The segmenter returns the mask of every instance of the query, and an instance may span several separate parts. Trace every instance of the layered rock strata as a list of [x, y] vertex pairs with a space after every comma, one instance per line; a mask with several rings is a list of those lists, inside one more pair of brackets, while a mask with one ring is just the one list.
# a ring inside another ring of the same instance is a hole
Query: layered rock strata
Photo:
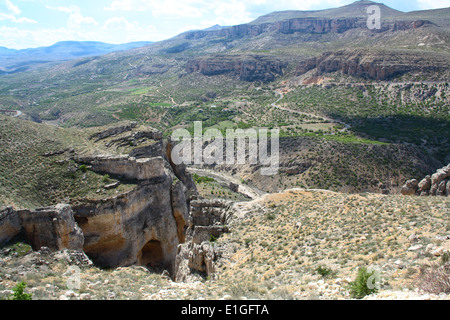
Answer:
[[186, 65], [186, 73], [191, 73], [198, 72], [204, 75], [209, 76], [224, 74], [230, 74], [238, 77], [242, 81], [258, 81], [269, 82], [274, 81], [277, 76], [283, 75], [283, 69], [288, 65], [284, 62], [274, 58], [260, 55], [243, 56], [223, 55], [214, 56], [194, 59], [189, 60]]
[[203, 277], [210, 277], [214, 275], [216, 271], [216, 261], [220, 258], [222, 254], [219, 248], [214, 245], [214, 241], [224, 233], [229, 232], [227, 224], [231, 210], [232, 202], [216, 199], [210, 200], [203, 199], [190, 202], [191, 206], [189, 224], [186, 234], [187, 239], [186, 243], [179, 245], [178, 250], [175, 267], [175, 279], [178, 281], [188, 281], [193, 279], [194, 275], [199, 275]]
[[325, 52], [319, 56], [304, 60], [299, 63], [296, 69], [296, 75], [300, 76], [311, 70], [315, 69], [315, 75], [318, 76], [329, 73], [340, 71], [344, 74], [374, 80], [387, 80], [406, 73], [415, 71], [426, 72], [434, 72], [448, 69], [448, 61], [444, 56], [442, 60], [436, 55], [436, 59], [432, 59], [418, 55], [411, 55], [410, 53], [394, 52], [366, 52], [346, 50], [341, 50], [334, 52]]
[[[352, 29], [362, 29], [367, 30], [367, 19], [357, 18], [334, 18], [336, 19], [313, 17], [306, 17], [302, 18], [293, 18], [280, 21], [257, 24], [244, 24], [216, 30], [203, 30], [187, 32], [183, 34], [184, 38], [188, 40], [195, 40], [207, 37], [213, 37], [231, 39], [239, 38], [247, 36], [255, 37], [268, 32], [274, 33], [287, 34], [299, 33], [310, 34], [342, 33]], [[381, 32], [402, 30], [415, 29], [431, 24], [431, 22], [426, 20], [405, 20], [403, 21], [394, 21], [392, 22], [384, 21], [381, 29], [374, 29], [373, 32]]]
[[129, 150], [129, 154], [99, 155], [74, 155], [73, 160], [93, 171], [112, 175], [121, 182], [131, 181], [135, 186], [130, 190], [105, 199], [84, 199], [70, 204], [60, 204], [55, 206], [33, 210], [15, 210], [11, 207], [1, 208], [0, 213], [0, 246], [5, 244], [18, 236], [22, 236], [36, 249], [47, 247], [54, 251], [66, 249], [84, 251], [95, 264], [101, 267], [116, 267], [134, 265], [141, 265], [158, 272], [166, 270], [173, 276], [178, 245], [185, 242], [185, 236], [189, 221], [190, 200], [196, 197], [197, 191], [192, 178], [184, 166], [178, 166], [172, 163], [170, 153], [172, 144], [162, 140], [162, 134], [153, 130], [133, 132], [137, 125], [132, 123], [104, 130], [91, 136], [91, 140], [95, 139], [95, 143], [106, 143], [110, 148], [122, 146], [122, 142], [131, 138], [137, 144]]

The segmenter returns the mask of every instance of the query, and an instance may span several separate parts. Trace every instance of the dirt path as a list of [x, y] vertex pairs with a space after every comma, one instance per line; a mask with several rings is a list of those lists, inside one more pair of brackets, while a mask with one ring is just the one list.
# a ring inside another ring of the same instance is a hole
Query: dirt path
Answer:
[[[176, 103], [173, 98], [173, 97], [162, 92], [158, 89], [156, 89], [157, 92], [161, 94], [167, 98], [169, 98], [172, 102], [173, 105], [176, 105]], [[164, 83], [160, 82], [160, 87], [163, 88], [163, 84]]]
[[196, 173], [201, 176], [206, 176], [214, 179], [220, 182], [228, 184], [233, 183], [238, 185], [238, 192], [252, 199], [256, 199], [268, 193], [257, 189], [257, 188], [242, 184], [240, 180], [230, 175], [220, 172], [213, 171], [208, 169], [188, 168], [188, 171], [192, 173]]
[[280, 110], [307, 116], [312, 117], [317, 117], [327, 121], [331, 123], [337, 123], [343, 125], [346, 129], [350, 129], [351, 127], [350, 125], [340, 121], [324, 116], [317, 115], [310, 113], [300, 111], [291, 109], [277, 105], [278, 102], [282, 100], [284, 96], [282, 92], [276, 91], [275, 90], [275, 94], [277, 94], [280, 96], [277, 101], [271, 104], [271, 106]]

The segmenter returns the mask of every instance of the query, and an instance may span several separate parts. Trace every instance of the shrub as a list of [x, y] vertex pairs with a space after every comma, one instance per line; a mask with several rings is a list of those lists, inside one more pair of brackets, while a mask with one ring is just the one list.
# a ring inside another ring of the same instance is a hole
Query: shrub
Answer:
[[110, 176], [107, 174], [102, 177], [102, 181], [105, 183], [108, 183], [110, 180]]
[[375, 271], [370, 272], [364, 267], [359, 268], [357, 277], [354, 282], [349, 283], [350, 294], [352, 298], [361, 299], [368, 295], [375, 293], [378, 291], [373, 284], [372, 280], [375, 275]]
[[213, 182], [216, 180], [213, 178], [200, 176], [196, 174], [193, 174], [193, 176], [194, 182], [198, 184], [199, 183]]
[[427, 267], [423, 267], [420, 271], [417, 282], [419, 289], [432, 294], [438, 294], [443, 293], [450, 294], [450, 262], [446, 262], [446, 263], [440, 266], [436, 265], [429, 266]]
[[82, 172], [85, 173], [87, 172], [88, 168], [87, 166], [83, 164], [84, 165], [80, 165], [80, 167], [79, 167]]
[[26, 282], [22, 281], [20, 283], [16, 285], [17, 286], [13, 288], [13, 293], [10, 297], [9, 300], [32, 300], [32, 294], [28, 294], [24, 293], [24, 290], [26, 286]]
[[319, 266], [316, 270], [316, 272], [322, 276], [323, 277], [331, 276], [333, 273], [332, 269], [325, 267]]

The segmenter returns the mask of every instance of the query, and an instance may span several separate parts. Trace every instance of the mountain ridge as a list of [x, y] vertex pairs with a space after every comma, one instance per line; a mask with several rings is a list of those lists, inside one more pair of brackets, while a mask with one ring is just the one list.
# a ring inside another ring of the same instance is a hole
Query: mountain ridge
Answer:
[[121, 44], [111, 44], [98, 41], [61, 41], [49, 46], [44, 46], [35, 48], [19, 49], [12, 49], [4, 47], [0, 47], [0, 73], [12, 73], [26, 70], [37, 61], [40, 63], [46, 63], [64, 61], [85, 57], [104, 55], [108, 53], [127, 50], [152, 44], [154, 42], [146, 41], [132, 42]]

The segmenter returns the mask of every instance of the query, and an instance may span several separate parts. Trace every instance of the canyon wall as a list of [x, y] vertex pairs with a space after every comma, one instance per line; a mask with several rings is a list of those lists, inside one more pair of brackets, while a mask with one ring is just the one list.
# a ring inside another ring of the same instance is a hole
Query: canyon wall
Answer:
[[[257, 36], [267, 32], [271, 32], [284, 34], [301, 33], [318, 34], [331, 33], [342, 33], [351, 29], [362, 28], [367, 29], [367, 19], [353, 18], [337, 18], [333, 19], [325, 18], [306, 17], [304, 18], [294, 18], [281, 21], [277, 21], [272, 23], [252, 24], [245, 24], [214, 30], [207, 30], [191, 31], [184, 33], [184, 38], [188, 40], [195, 40], [207, 37], [230, 38], [239, 38], [247, 36]], [[394, 21], [392, 22], [384, 21], [381, 30], [373, 30], [373, 32], [394, 31], [412, 29], [431, 24], [431, 22], [426, 20], [414, 20], [408, 21]]]
[[[162, 135], [152, 130], [132, 132], [137, 126], [133, 124], [106, 129], [93, 135], [89, 139], [109, 146], [113, 152], [114, 147], [121, 146], [123, 141], [133, 145], [129, 154], [102, 155], [86, 154], [81, 155], [75, 154], [73, 158], [81, 166], [98, 173], [112, 175], [121, 182], [132, 182], [135, 186], [130, 190], [105, 199], [82, 199], [70, 204], [59, 204], [55, 206], [30, 210], [16, 210], [11, 207], [0, 208], [0, 245], [4, 245], [16, 237], [22, 237], [37, 250], [44, 246], [54, 251], [65, 249], [84, 251], [97, 266], [110, 268], [133, 265], [141, 265], [158, 272], [166, 270], [173, 274], [178, 245], [185, 242], [185, 233], [188, 226], [190, 201], [196, 198], [197, 191], [192, 178], [184, 166], [177, 166], [172, 163], [170, 153], [172, 144], [162, 140]], [[158, 147], [148, 148], [149, 145]]]
[[186, 65], [186, 73], [191, 73], [198, 72], [204, 75], [210, 76], [222, 74], [230, 74], [236, 76], [238, 76], [241, 81], [258, 81], [269, 82], [275, 80], [276, 76], [283, 75], [283, 70], [287, 65], [286, 63], [271, 57], [259, 55], [240, 56], [222, 55], [208, 57], [189, 60]]

